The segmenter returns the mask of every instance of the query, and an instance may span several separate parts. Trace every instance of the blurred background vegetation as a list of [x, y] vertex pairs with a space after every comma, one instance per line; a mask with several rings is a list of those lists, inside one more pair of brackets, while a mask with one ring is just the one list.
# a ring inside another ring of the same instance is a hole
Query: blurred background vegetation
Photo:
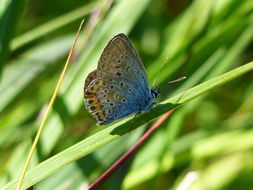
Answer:
[[[55, 87], [81, 18], [85, 18], [85, 26], [79, 40], [74, 57], [39, 144], [30, 168], [85, 138], [104, 128], [95, 126], [96, 121], [88, 114], [83, 105], [83, 83], [88, 73], [96, 68], [99, 56], [109, 39], [120, 32], [127, 34], [139, 53], [144, 63], [151, 84], [158, 75], [157, 85], [161, 92], [158, 102], [252, 60], [253, 14], [253, 0], [177, 0], [102, 0], [93, 1], [41, 0], [32, 1], [22, 0], [0, 0], [0, 70], [1, 74], [0, 89], [0, 187], [19, 176], [46, 107]], [[127, 164], [109, 179], [101, 189], [179, 189], [209, 190], [234, 189], [251, 190], [253, 185], [253, 117], [252, 113], [253, 103], [253, 92], [252, 73], [249, 73], [188, 103], [176, 111], [170, 119], [159, 129]], [[92, 182], [139, 138], [145, 128], [142, 127], [70, 164], [34, 185], [34, 189], [50, 190], [55, 189], [82, 189]], [[168, 81], [187, 75], [187, 80], [179, 83], [168, 85]], [[164, 63], [168, 63], [163, 71], [159, 73]]]

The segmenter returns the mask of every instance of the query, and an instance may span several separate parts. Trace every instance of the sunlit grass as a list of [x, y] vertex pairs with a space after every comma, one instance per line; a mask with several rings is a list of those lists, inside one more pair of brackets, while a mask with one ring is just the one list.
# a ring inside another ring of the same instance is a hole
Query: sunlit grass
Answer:
[[[100, 11], [104, 12], [87, 39], [85, 35], [79, 39], [86, 39], [84, 48], [81, 41], [76, 53], [52, 112], [47, 123], [25, 182], [27, 186], [35, 184], [34, 189], [52, 189], [64, 187], [68, 189], [80, 189], [95, 179], [135, 142], [145, 128], [141, 127], [123, 136], [109, 135], [110, 131], [120, 123], [105, 128], [95, 126], [96, 122], [83, 107], [83, 84], [88, 73], [96, 67], [98, 59], [105, 45], [111, 37], [120, 32], [126, 33], [137, 49], [145, 65], [151, 84], [157, 76], [157, 86], [161, 92], [156, 110], [136, 118], [136, 127], [146, 123], [145, 116], [151, 120], [168, 110], [162, 103], [171, 101], [170, 97], [178, 99], [177, 95], [206, 81], [211, 80], [252, 60], [253, 1], [222, 0], [208, 0], [182, 1], [182, 4], [163, 0], [140, 0], [137, 7], [135, 0], [116, 0], [109, 10], [101, 10], [109, 1], [97, 1], [93, 4], [66, 2], [51, 2], [52, 9], [29, 4], [24, 0], [8, 10], [9, 0], [1, 0], [0, 5], [0, 24], [5, 20], [6, 25], [0, 25], [0, 61], [3, 71], [0, 86], [0, 188], [19, 176], [46, 105], [53, 92], [66, 55], [71, 45], [79, 17]], [[207, 86], [200, 87], [195, 94], [184, 94], [180, 101], [188, 99], [144, 146], [133, 159], [129, 170], [111, 177], [102, 189], [159, 189], [163, 187], [174, 189], [184, 183], [191, 172], [197, 176], [192, 183], [192, 189], [205, 189], [213, 184], [212, 189], [250, 189], [253, 184], [250, 173], [252, 173], [252, 130], [252, 72], [250, 72], [206, 93]], [[187, 80], [169, 85], [167, 82], [186, 75]], [[127, 132], [129, 124], [119, 130]], [[19, 10], [19, 14], [25, 17], [13, 14], [14, 10]], [[225, 78], [214, 81], [223, 84]], [[165, 69], [160, 73], [161, 67], [166, 62]], [[93, 21], [87, 16], [87, 24]], [[51, 25], [60, 17], [59, 23]], [[82, 6], [85, 11], [78, 12]], [[50, 168], [44, 163], [51, 163]], [[148, 50], [150, 44], [154, 45]], [[205, 94], [200, 96], [202, 90]]]

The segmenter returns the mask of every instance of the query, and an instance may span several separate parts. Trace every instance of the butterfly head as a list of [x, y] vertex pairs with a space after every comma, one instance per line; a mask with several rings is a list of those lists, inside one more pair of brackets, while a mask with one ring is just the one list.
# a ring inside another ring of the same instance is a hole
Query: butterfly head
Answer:
[[160, 90], [158, 89], [151, 89], [151, 94], [153, 98], [157, 98], [159, 94]]

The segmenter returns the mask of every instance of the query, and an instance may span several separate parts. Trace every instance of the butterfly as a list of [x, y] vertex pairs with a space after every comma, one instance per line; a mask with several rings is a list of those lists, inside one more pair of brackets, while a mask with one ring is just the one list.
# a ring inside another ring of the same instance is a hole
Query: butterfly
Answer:
[[86, 108], [91, 114], [98, 121], [98, 125], [108, 124], [116, 120], [127, 116], [131, 114], [138, 114], [145, 111], [150, 111], [155, 103], [154, 100], [159, 94], [159, 90], [150, 88], [144, 66], [137, 52], [125, 34], [121, 33], [112, 38], [108, 43], [103, 51], [99, 60], [97, 69], [91, 72], [86, 78], [84, 86], [84, 100]]

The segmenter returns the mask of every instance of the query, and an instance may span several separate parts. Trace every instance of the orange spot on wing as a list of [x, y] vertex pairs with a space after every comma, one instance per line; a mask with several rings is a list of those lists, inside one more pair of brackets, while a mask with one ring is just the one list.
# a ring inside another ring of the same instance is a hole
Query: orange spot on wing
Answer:
[[85, 99], [89, 99], [93, 98], [97, 96], [97, 94], [93, 92], [86, 91], [84, 95]]

